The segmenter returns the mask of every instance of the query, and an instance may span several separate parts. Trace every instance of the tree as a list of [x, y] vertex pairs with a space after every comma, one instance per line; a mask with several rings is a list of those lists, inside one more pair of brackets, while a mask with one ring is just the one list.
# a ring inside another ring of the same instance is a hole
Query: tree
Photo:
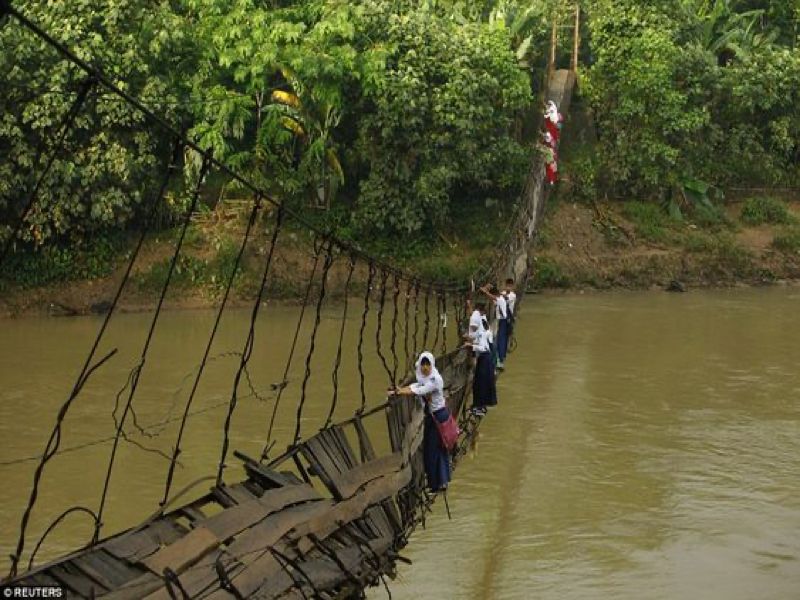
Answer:
[[[66, 237], [78, 239], [92, 232], [125, 224], [138, 215], [147, 190], [169, 153], [169, 137], [149, 123], [139, 112], [97, 87], [90, 91], [59, 151], [56, 144], [61, 125], [79, 91], [84, 76], [41, 41], [10, 20], [0, 31], [0, 74], [4, 82], [0, 102], [0, 155], [8, 158], [0, 163], [0, 218], [3, 224], [14, 224], [49, 156], [55, 152], [55, 160], [38, 193], [34, 204], [21, 232], [22, 241], [40, 245]], [[29, 0], [19, 4], [20, 10], [54, 37], [72, 47], [81, 58], [102, 67], [105, 74], [125, 90], [138, 97], [168, 119], [179, 122], [185, 119], [186, 86], [179, 74], [191, 69], [195, 56], [191, 38], [185, 35], [182, 19], [162, 3], [154, 7], [141, 0], [77, 0], [68, 4]], [[0, 236], [9, 235], [11, 226], [0, 227]]]

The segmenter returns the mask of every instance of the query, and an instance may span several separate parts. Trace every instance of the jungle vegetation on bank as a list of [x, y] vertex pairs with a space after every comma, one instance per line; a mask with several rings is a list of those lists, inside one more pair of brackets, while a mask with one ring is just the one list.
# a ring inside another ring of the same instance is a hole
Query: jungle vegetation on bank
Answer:
[[[14, 5], [152, 109], [281, 200], [306, 210], [339, 233], [381, 250], [396, 252], [398, 239], [413, 240], [411, 251], [422, 253], [465, 220], [485, 210], [499, 219], [514, 204], [536, 139], [529, 115], [537, 113], [553, 14], [566, 23], [576, 4], [552, 0], [357, 0], [260, 1], [256, 0], [76, 0], [70, 3], [17, 0]], [[578, 195], [660, 200], [673, 214], [713, 200], [715, 190], [732, 184], [797, 186], [800, 179], [800, 53], [798, 49], [799, 0], [583, 0], [582, 4], [581, 91], [598, 135], [570, 161], [568, 174]], [[109, 93], [91, 92], [16, 241], [16, 268], [31, 270], [29, 256], [52, 255], [69, 264], [72, 250], [142, 224], [144, 201], [169, 155], [170, 139]], [[81, 75], [12, 21], [0, 26], [0, 238], [7, 237], [35, 182], [60, 123], [81, 88]], [[172, 185], [154, 225], [168, 228], [187, 205], [185, 190], [197, 175], [199, 157], [188, 153], [182, 163], [185, 185]], [[103, 243], [102, 256], [114, 255], [116, 245]], [[572, 40], [562, 39], [563, 55]]]

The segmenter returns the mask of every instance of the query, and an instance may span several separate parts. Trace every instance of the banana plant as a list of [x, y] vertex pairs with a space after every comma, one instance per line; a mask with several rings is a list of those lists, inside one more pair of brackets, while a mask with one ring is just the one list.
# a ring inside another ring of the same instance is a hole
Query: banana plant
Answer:
[[272, 113], [282, 129], [290, 134], [300, 156], [297, 166], [297, 171], [308, 175], [306, 180], [310, 182], [311, 188], [310, 193], [317, 207], [329, 209], [337, 190], [344, 182], [344, 173], [336, 151], [333, 139], [333, 132], [340, 122], [342, 113], [331, 101], [317, 97], [305, 88], [289, 69], [284, 68], [281, 71], [289, 89], [278, 89], [273, 91], [271, 95], [272, 104], [267, 107], [267, 111]]
[[777, 39], [777, 32], [760, 28], [766, 13], [762, 8], [737, 13], [730, 0], [688, 0], [683, 6], [698, 18], [701, 24], [698, 34], [698, 42], [706, 50], [714, 54], [723, 65], [734, 58], [745, 59], [755, 50], [770, 46]]

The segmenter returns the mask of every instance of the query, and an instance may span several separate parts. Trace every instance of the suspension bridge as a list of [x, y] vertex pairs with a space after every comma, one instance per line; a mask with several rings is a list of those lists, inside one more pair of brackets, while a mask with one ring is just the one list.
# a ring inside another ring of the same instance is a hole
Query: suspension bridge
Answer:
[[[55, 425], [33, 471], [31, 490], [21, 521], [6, 585], [58, 585], [78, 598], [328, 598], [361, 597], [366, 588], [394, 575], [401, 552], [437, 497], [426, 490], [422, 451], [424, 410], [414, 398], [382, 396], [374, 407], [369, 401], [362, 358], [367, 351], [377, 353], [390, 385], [404, 379], [410, 355], [433, 348], [446, 386], [449, 410], [459, 418], [462, 432], [452, 460], [456, 467], [479, 429], [481, 419], [468, 413], [472, 374], [471, 358], [461, 346], [468, 301], [476, 291], [473, 282], [515, 278], [522, 296], [532, 265], [531, 246], [547, 195], [542, 161], [535, 155], [518, 207], [493, 260], [466, 282], [426, 280], [381, 261], [329, 232], [319, 230], [297, 213], [270, 198], [265, 190], [219, 161], [89, 63], [4, 1], [0, 3], [0, 15], [11, 19], [4, 26], [25, 27], [83, 75], [74, 100], [42, 154], [14, 230], [0, 255], [1, 263], [27, 217], [55, 159], [69, 152], [70, 136], [78, 117], [98, 93], [111, 94], [140, 114], [147, 126], [172, 140], [159, 183], [149, 194], [149, 211], [155, 211], [180, 169], [175, 169], [186, 152], [197, 152], [202, 164], [145, 337], [116, 406], [102, 493], [96, 505], [73, 505], [54, 518], [35, 543], [30, 538], [31, 519], [52, 459], [62, 450], [65, 421], [89, 380], [117, 355], [117, 348], [101, 352], [104, 337], [149, 231], [143, 227], [118, 288], [71, 390], [57, 412]], [[183, 404], [164, 479], [162, 498], [150, 519], [109, 536], [103, 527], [121, 446], [128, 442], [126, 427], [134, 417], [137, 392], [191, 219], [204, 185], [212, 174], [222, 174], [252, 194], [252, 203], [233, 272], [222, 295], [190, 391]], [[270, 319], [261, 302], [272, 273], [273, 259], [288, 223], [307, 228], [313, 235], [313, 265], [285, 365], [284, 378], [276, 394], [261, 456], [250, 456], [230, 447], [232, 421], [249, 375], [258, 319]], [[259, 217], [271, 219], [271, 238], [261, 266], [260, 287], [251, 306], [248, 334], [243, 338], [221, 429], [221, 453], [215, 467], [202, 479], [175, 491], [175, 472], [198, 393], [236, 273]], [[318, 433], [303, 438], [301, 428], [322, 311], [331, 274], [338, 262], [346, 275], [342, 333], [348, 310], [360, 324], [356, 345], [361, 406], [348, 420], [333, 422], [343, 345], [341, 333], [333, 366], [333, 398], [328, 416]], [[35, 560], [53, 530], [73, 515], [87, 517], [92, 523], [89, 539], [73, 552], [39, 565]], [[552, 55], [546, 95], [566, 112], [575, 82], [575, 59], [570, 70], [556, 70]], [[276, 455], [270, 442], [276, 414], [288, 409], [284, 396], [296, 395], [294, 440]], [[297, 341], [304, 321], [312, 327], [307, 353], [299, 357]], [[289, 369], [299, 362], [304, 374], [300, 382], [288, 382]], [[376, 450], [375, 433], [389, 437], [389, 451]], [[364, 334], [368, 318], [377, 319], [375, 339]], [[381, 329], [392, 330], [387, 348]], [[403, 344], [406, 361], [398, 360], [398, 346]], [[384, 323], [387, 306], [392, 308], [391, 322]], [[353, 299], [357, 281], [363, 292]]]

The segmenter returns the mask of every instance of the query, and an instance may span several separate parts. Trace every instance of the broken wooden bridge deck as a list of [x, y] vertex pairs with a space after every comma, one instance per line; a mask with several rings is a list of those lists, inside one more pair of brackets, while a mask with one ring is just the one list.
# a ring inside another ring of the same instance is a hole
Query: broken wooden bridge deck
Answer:
[[[323, 430], [266, 465], [236, 452], [247, 478], [237, 484], [217, 486], [198, 499], [76, 553], [22, 574], [14, 583], [26, 585], [60, 585], [76, 598], [150, 599], [189, 598], [327, 598], [357, 596], [368, 586], [378, 584], [383, 575], [393, 576], [400, 552], [413, 529], [423, 520], [433, 498], [426, 492], [422, 450], [424, 412], [416, 398], [393, 397], [383, 406]], [[464, 411], [472, 375], [467, 352], [457, 351], [438, 359], [448, 388], [450, 410], [461, 417], [463, 433], [454, 460], [462, 455], [480, 423]], [[378, 456], [364, 424], [367, 419], [378, 419], [384, 413], [391, 452]]]

